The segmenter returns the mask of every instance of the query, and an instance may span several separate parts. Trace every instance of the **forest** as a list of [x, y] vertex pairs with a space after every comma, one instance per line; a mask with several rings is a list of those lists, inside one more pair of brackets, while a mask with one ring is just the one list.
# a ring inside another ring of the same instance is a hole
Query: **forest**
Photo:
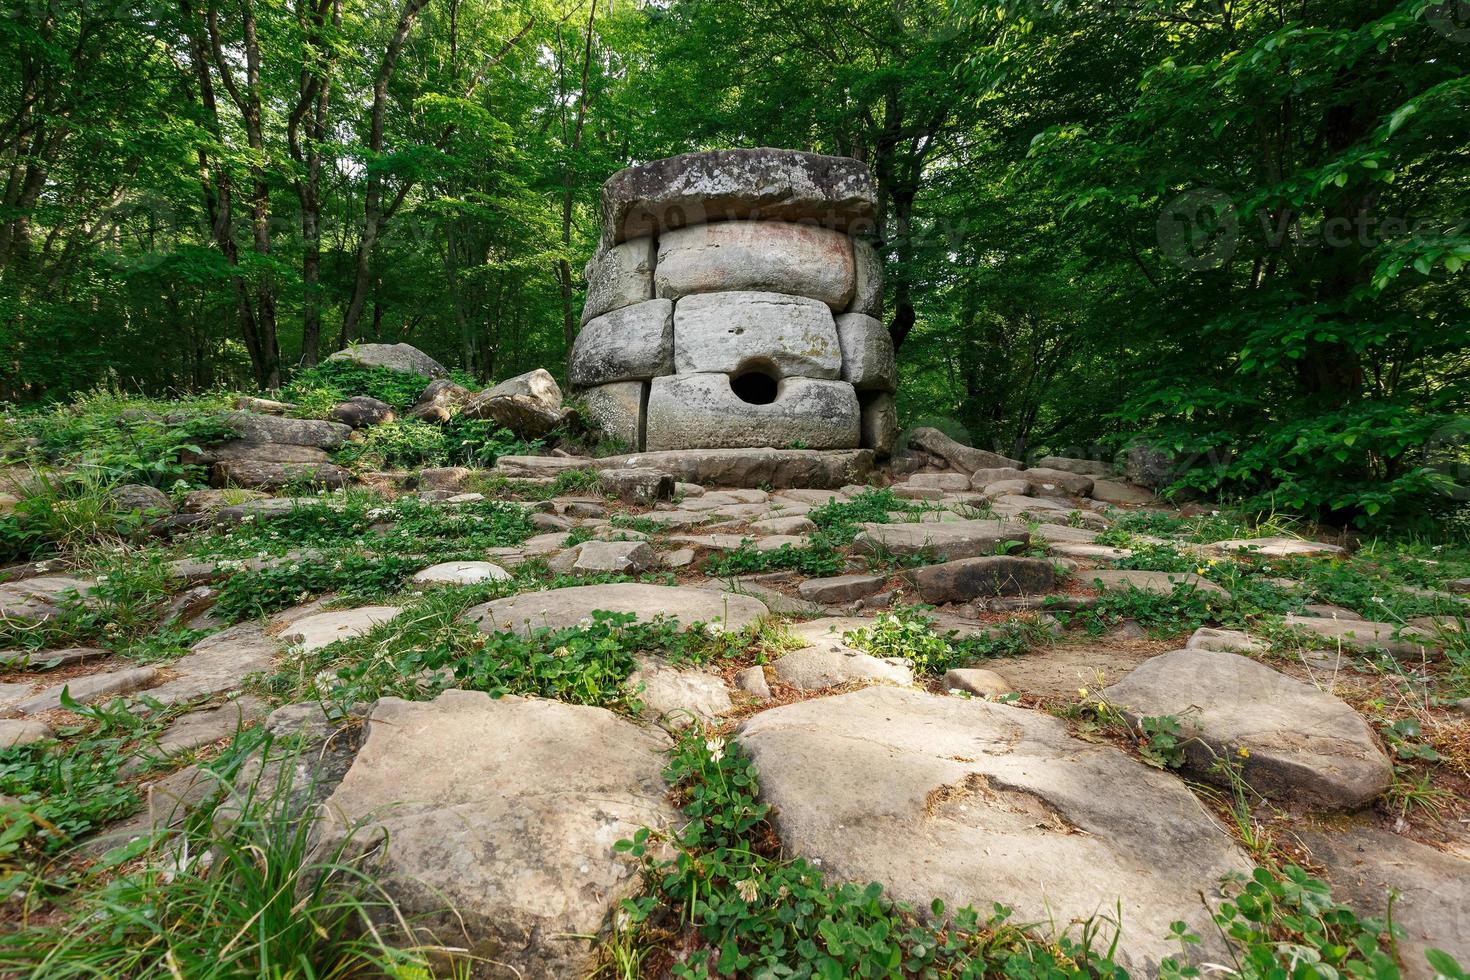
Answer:
[[880, 187], [879, 244], [890, 284], [884, 318], [899, 354], [899, 416], [1012, 456], [1055, 451], [1103, 459], [1143, 438], [1176, 457], [1175, 486], [1341, 525], [1422, 529], [1464, 504], [1469, 387], [1470, 23], [1460, 0], [1036, 0], [15, 0], [0, 24], [0, 395], [18, 412], [101, 387], [155, 395], [237, 388], [272, 390], [346, 344], [405, 341], [484, 382], [542, 366], [563, 377], [598, 229], [597, 194], [604, 179], [627, 165], [696, 149], [768, 145], [856, 157], [869, 165]]

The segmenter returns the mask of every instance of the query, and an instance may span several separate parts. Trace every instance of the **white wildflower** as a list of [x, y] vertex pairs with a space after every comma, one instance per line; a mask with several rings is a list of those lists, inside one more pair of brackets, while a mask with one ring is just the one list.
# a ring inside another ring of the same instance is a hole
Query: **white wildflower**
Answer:
[[717, 763], [723, 759], [725, 746], [724, 740], [716, 738], [705, 741], [705, 747], [710, 756], [711, 761]]
[[736, 883], [736, 889], [741, 898], [748, 903], [754, 902], [759, 897], [760, 891], [758, 883], [752, 879], [745, 879]]

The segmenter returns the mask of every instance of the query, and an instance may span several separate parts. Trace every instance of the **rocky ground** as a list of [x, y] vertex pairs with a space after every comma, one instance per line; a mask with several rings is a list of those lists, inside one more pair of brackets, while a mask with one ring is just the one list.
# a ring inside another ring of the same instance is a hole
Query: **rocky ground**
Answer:
[[[352, 440], [348, 423], [283, 417], [259, 401], [234, 411], [231, 440], [196, 447], [221, 486], [166, 494], [141, 486], [109, 490], [115, 509], [139, 515], [134, 534], [5, 569], [0, 587], [6, 667], [0, 685], [0, 768], [10, 931], [0, 963], [45, 976], [36, 948], [71, 949], [97, 939], [82, 922], [134, 922], [96, 897], [129, 880], [167, 891], [210, 871], [211, 846], [267, 806], [273, 827], [377, 883], [365, 910], [390, 946], [487, 976], [665, 976], [679, 964], [750, 977], [779, 962], [822, 976], [922, 974], [1019, 957], [1054, 968], [1106, 955], [1129, 972], [1294, 955], [1383, 966], [1396, 954], [1407, 976], [1451, 975], [1435, 948], [1470, 963], [1470, 648], [1462, 634], [1470, 568], [1465, 551], [1316, 539], [1300, 527], [1252, 523], [1199, 505], [1177, 510], [1095, 462], [1048, 458], [1026, 468], [918, 429], [907, 454], [876, 468], [870, 454], [774, 450], [605, 455], [501, 455], [491, 467], [354, 468], [326, 456]], [[311, 467], [317, 490], [293, 493], [291, 467]]]

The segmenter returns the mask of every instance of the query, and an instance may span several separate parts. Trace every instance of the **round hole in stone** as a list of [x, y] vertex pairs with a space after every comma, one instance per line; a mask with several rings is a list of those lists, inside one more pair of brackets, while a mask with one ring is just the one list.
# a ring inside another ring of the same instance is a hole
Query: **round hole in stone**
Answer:
[[731, 390], [742, 401], [749, 404], [764, 405], [771, 404], [776, 400], [779, 382], [777, 374], [773, 366], [763, 363], [745, 363], [730, 379]]

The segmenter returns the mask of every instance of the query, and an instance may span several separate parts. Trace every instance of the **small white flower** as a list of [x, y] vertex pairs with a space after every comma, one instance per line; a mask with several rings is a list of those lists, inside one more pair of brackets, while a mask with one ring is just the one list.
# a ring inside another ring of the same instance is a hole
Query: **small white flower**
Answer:
[[717, 763], [723, 759], [724, 755], [725, 744], [723, 740], [717, 738], [705, 741], [705, 747], [710, 756], [711, 761]]
[[736, 889], [741, 898], [748, 903], [754, 902], [759, 897], [760, 891], [758, 883], [752, 879], [746, 879], [736, 883]]

